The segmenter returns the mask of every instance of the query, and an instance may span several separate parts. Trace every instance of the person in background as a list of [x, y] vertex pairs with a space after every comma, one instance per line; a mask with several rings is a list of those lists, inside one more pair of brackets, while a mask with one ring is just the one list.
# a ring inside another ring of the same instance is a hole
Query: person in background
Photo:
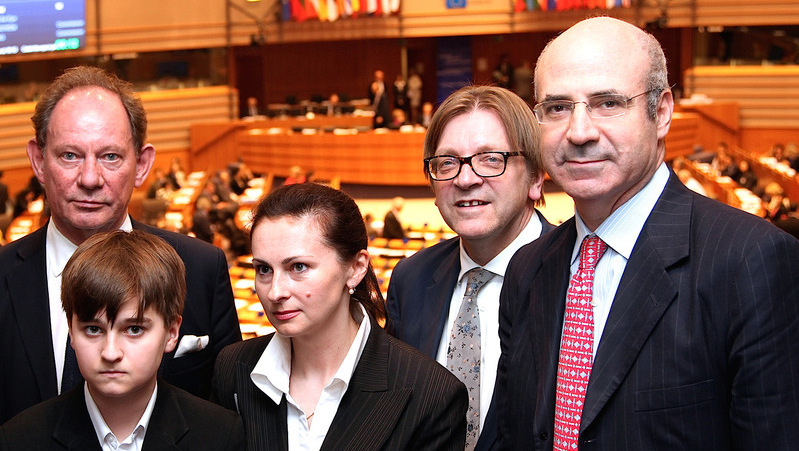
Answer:
[[325, 105], [326, 115], [331, 116], [338, 116], [342, 114], [342, 108], [340, 104], [340, 96], [335, 92], [330, 95], [328, 100]]
[[252, 96], [247, 98], [247, 108], [246, 112], [245, 117], [253, 118], [264, 117], [259, 107], [259, 103], [257, 98]]
[[373, 128], [387, 128], [391, 120], [391, 116], [388, 95], [384, 80], [384, 73], [381, 69], [374, 72], [374, 79], [369, 88], [368, 96], [374, 112], [373, 123]]
[[167, 174], [174, 189], [179, 189], [185, 185], [187, 179], [187, 175], [183, 167], [182, 160], [177, 156], [173, 156], [170, 161], [169, 170]]
[[[543, 203], [542, 185], [545, 179], [541, 163], [538, 125], [528, 105], [511, 91], [499, 87], [471, 86], [458, 91], [445, 100], [434, 115], [424, 143], [425, 171], [435, 195], [435, 202], [446, 223], [457, 233], [457, 237], [428, 248], [400, 261], [393, 270], [388, 290], [388, 332], [436, 360], [464, 380], [471, 378], [469, 421], [466, 450], [489, 450], [497, 438], [497, 419], [493, 396], [499, 350], [498, 327], [499, 295], [508, 262], [517, 249], [553, 228], [535, 207]], [[475, 330], [474, 353], [467, 367], [475, 370], [464, 375], [454, 349], [465, 340], [460, 331]], [[477, 294], [469, 294], [469, 303], [463, 299], [474, 273], [490, 277]], [[467, 327], [462, 324], [460, 313], [462, 308], [468, 308], [478, 321]]]
[[389, 129], [395, 130], [399, 130], [402, 126], [411, 124], [407, 120], [407, 116], [405, 110], [397, 108], [392, 111], [392, 118], [391, 122], [388, 126]]
[[245, 162], [237, 162], [229, 164], [229, 171], [231, 176], [230, 181], [230, 189], [237, 195], [242, 195], [249, 185], [249, 183], [254, 177], [254, 175]]
[[137, 230], [130, 232], [119, 231], [95, 234], [80, 245], [65, 266], [62, 281], [62, 304], [68, 318], [71, 344], [85, 382], [59, 396], [27, 409], [0, 427], [0, 451], [91, 449], [141, 449], [244, 450], [244, 429], [241, 419], [233, 412], [183, 391], [158, 378], [158, 370], [164, 354], [173, 351], [177, 346], [186, 290], [184, 265], [176, 251], [162, 239]]
[[755, 173], [751, 168], [749, 162], [742, 158], [737, 165], [738, 170], [735, 175], [734, 180], [742, 187], [752, 191], [757, 187], [758, 179]]
[[432, 120], [433, 112], [433, 104], [430, 102], [425, 102], [422, 106], [422, 113], [419, 121], [417, 122], [423, 127], [428, 128]]
[[284, 180], [284, 185], [298, 184], [307, 182], [307, 178], [302, 168], [298, 165], [294, 165], [289, 168], [289, 176]]
[[729, 167], [734, 167], [732, 158], [729, 154], [728, 145], [725, 141], [720, 141], [717, 146], [715, 155], [713, 157], [710, 164], [712, 172], [719, 175], [729, 175]]
[[533, 72], [530, 61], [525, 59], [522, 62], [520, 66], [514, 69], [513, 82], [513, 91], [527, 103], [530, 105], [533, 99], [532, 92], [532, 88]]
[[405, 203], [405, 198], [397, 196], [392, 199], [392, 208], [385, 214], [382, 235], [385, 239], [404, 239], [406, 236], [405, 231], [402, 225], [401, 216], [401, 212]]
[[410, 114], [410, 108], [408, 94], [408, 85], [404, 79], [402, 74], [398, 73], [395, 78], [392, 89], [393, 99], [393, 109], [398, 109], [403, 111], [406, 117]]
[[0, 423], [26, 408], [57, 395], [81, 380], [73, 358], [67, 352], [68, 320], [61, 306], [61, 275], [67, 260], [81, 243], [96, 233], [138, 229], [160, 236], [176, 249], [186, 265], [187, 299], [177, 350], [165, 354], [159, 373], [166, 381], [201, 397], [209, 397], [215, 357], [223, 346], [242, 340], [225, 257], [221, 250], [199, 240], [152, 227], [130, 219], [128, 207], [133, 190], [144, 183], [155, 159], [155, 148], [146, 141], [146, 114], [141, 102], [133, 93], [132, 86], [99, 68], [81, 66], [69, 69], [48, 87], [37, 104], [32, 120], [36, 136], [28, 142], [27, 153], [34, 173], [44, 188], [51, 212], [50, 220], [42, 227], [0, 249], [0, 354], [4, 357], [0, 370]]
[[195, 237], [203, 241], [213, 244], [214, 242], [214, 231], [212, 225], [211, 213], [213, 205], [211, 200], [205, 196], [199, 196], [195, 203], [195, 208], [192, 217], [192, 224], [191, 231]]
[[788, 218], [795, 208], [790, 199], [786, 195], [781, 185], [776, 182], [770, 182], [764, 187], [763, 203], [763, 207], [766, 219], [772, 222], [780, 221]]
[[463, 384], [438, 364], [385, 333], [378, 322], [384, 319], [384, 304], [367, 249], [368, 241], [363, 219], [355, 202], [343, 192], [319, 184], [300, 184], [278, 187], [254, 208], [251, 237], [253, 264], [256, 271], [255, 290], [276, 333], [230, 346], [221, 352], [215, 372], [214, 397], [222, 406], [239, 411], [246, 425], [248, 450], [259, 450], [464, 450], [466, 391]]
[[420, 110], [422, 103], [422, 97], [423, 81], [417, 70], [412, 68], [409, 74], [407, 84], [407, 94], [409, 103], [410, 115], [410, 121], [413, 123], [419, 123], [420, 115]]
[[575, 202], [575, 216], [550, 233], [518, 251], [510, 263], [500, 297], [500, 358], [497, 386], [500, 450], [538, 449], [667, 450], [794, 449], [799, 438], [799, 354], [793, 350], [799, 341], [799, 241], [760, 218], [688, 190], [664, 163], [666, 142], [674, 106], [663, 50], [654, 36], [626, 22], [606, 16], [581, 21], [550, 42], [539, 56], [535, 74], [536, 116], [541, 124], [543, 161], [546, 172]]
[[507, 89], [511, 89], [514, 78], [514, 69], [510, 61], [510, 56], [506, 53], [502, 53], [496, 66], [492, 72], [492, 78], [495, 85]]

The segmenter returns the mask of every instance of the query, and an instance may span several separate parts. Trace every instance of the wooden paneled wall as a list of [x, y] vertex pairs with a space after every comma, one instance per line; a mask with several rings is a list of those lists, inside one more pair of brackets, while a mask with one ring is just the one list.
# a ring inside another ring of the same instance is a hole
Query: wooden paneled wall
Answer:
[[716, 102], [733, 102], [738, 104], [740, 117], [740, 131], [737, 144], [743, 148], [754, 151], [767, 150], [774, 142], [799, 141], [799, 66], [740, 66], [734, 67], [704, 66], [690, 69], [684, 74], [685, 97], [695, 94], [703, 94]]

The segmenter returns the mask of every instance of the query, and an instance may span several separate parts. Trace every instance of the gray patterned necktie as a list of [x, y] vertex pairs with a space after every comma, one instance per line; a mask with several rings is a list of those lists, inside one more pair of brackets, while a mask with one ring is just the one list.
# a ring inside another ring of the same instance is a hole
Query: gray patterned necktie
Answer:
[[480, 415], [480, 375], [481, 353], [481, 336], [476, 296], [478, 291], [494, 274], [487, 270], [479, 267], [467, 271], [467, 287], [457, 316], [454, 322], [447, 352], [447, 368], [467, 386], [470, 405], [467, 412], [467, 420], [466, 451], [473, 450], [479, 437]]

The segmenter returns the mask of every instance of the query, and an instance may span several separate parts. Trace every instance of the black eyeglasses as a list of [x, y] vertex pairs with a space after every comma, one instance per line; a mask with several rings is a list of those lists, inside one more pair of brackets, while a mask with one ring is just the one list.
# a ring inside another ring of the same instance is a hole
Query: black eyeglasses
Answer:
[[505, 171], [507, 164], [507, 159], [512, 156], [520, 156], [522, 152], [509, 152], [489, 151], [487, 152], [480, 152], [468, 157], [460, 157], [449, 155], [442, 155], [430, 157], [424, 159], [425, 169], [432, 179], [436, 181], [444, 181], [456, 178], [459, 174], [464, 163], [470, 165], [474, 173], [479, 176], [484, 178], [501, 176]]
[[533, 109], [537, 120], [541, 124], [560, 123], [570, 119], [577, 104], [581, 103], [585, 105], [587, 114], [593, 118], [610, 118], [619, 117], [625, 115], [629, 106], [629, 102], [636, 98], [648, 94], [656, 89], [651, 89], [642, 93], [629, 97], [618, 94], [602, 94], [588, 97], [586, 101], [555, 100], [542, 102], [535, 105]]

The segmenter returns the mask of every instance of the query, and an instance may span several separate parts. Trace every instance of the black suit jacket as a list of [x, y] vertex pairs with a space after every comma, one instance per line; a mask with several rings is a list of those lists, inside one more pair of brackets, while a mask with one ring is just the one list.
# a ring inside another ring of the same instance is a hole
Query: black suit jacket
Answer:
[[[799, 440], [799, 317], [799, 242], [761, 219], [696, 194], [683, 186], [673, 173], [643, 228], [621, 278], [597, 352], [587, 390], [580, 433], [580, 450], [658, 450], [795, 449]], [[569, 275], [569, 265], [576, 238], [574, 217], [553, 232], [518, 251], [509, 266], [500, 300], [500, 334], [502, 349], [496, 392], [502, 449], [552, 449], [553, 443], [556, 373]]]
[[[373, 320], [372, 329], [362, 354], [321, 448], [322, 451], [389, 450], [463, 450], [465, 442], [465, 418], [468, 401], [465, 386], [444, 368], [405, 344], [387, 335]], [[252, 382], [250, 375], [272, 336], [270, 335], [230, 346], [220, 353], [215, 372], [214, 399], [226, 408], [237, 410], [243, 418], [247, 435], [248, 450], [288, 450], [287, 407], [285, 396], [278, 406]]]
[[[3, 361], [0, 371], [0, 424], [30, 406], [56, 396], [58, 391], [51, 336], [45, 253], [46, 227], [42, 227], [29, 235], [0, 248], [0, 355]], [[241, 336], [225, 257], [220, 249], [196, 239], [148, 226], [134, 221], [132, 227], [160, 236], [174, 247], [184, 262], [187, 273], [187, 295], [180, 332], [180, 340], [184, 335], [209, 336], [209, 344], [205, 349], [174, 359], [174, 352], [165, 355], [159, 374], [169, 382], [192, 393], [205, 398], [210, 396], [214, 362], [217, 354], [224, 346], [241, 340]]]
[[[447, 320], [452, 296], [460, 270], [459, 237], [448, 240], [418, 252], [412, 256], [399, 262], [392, 272], [387, 299], [388, 316], [387, 331], [392, 335], [418, 349], [435, 360]], [[496, 403], [493, 398], [485, 419], [475, 451], [489, 450], [493, 447], [497, 437]], [[537, 211], [542, 227], [542, 235], [555, 228]]]
[[[155, 406], [147, 428], [143, 445], [143, 451], [183, 450], [187, 451], [204, 450], [214, 451], [231, 450], [244, 450], [244, 429], [240, 418], [233, 412], [196, 397], [163, 381], [159, 381]], [[28, 409], [0, 427], [0, 451], [55, 451], [59, 450], [100, 451], [101, 447], [86, 406], [83, 383], [69, 391]]]

